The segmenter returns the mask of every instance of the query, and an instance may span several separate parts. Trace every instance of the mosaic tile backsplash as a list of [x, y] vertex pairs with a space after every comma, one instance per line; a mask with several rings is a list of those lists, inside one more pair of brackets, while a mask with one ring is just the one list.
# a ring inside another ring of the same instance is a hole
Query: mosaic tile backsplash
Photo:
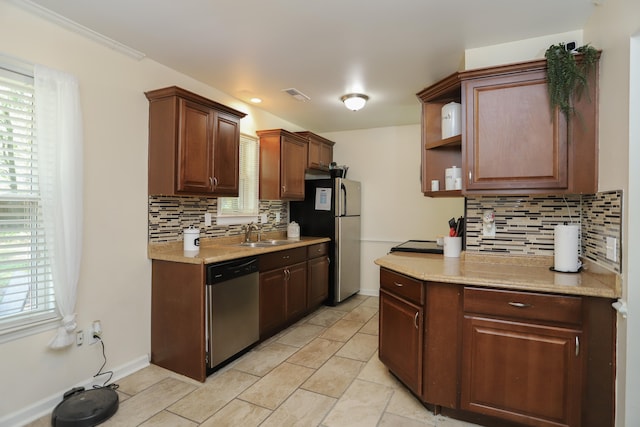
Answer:
[[[193, 226], [200, 229], [200, 238], [207, 238], [233, 236], [241, 234], [241, 225], [216, 225], [217, 198], [193, 197], [149, 196], [149, 202], [148, 239], [149, 243], [158, 243], [176, 241], [182, 241], [184, 229]], [[288, 203], [280, 201], [260, 201], [259, 208], [260, 214], [267, 214], [268, 221], [260, 226], [262, 232], [286, 231], [288, 220]], [[204, 227], [204, 215], [206, 211], [212, 214], [212, 226]], [[280, 222], [276, 222], [276, 212], [280, 212]]]
[[[622, 191], [612, 191], [586, 195], [548, 196], [492, 196], [470, 197], [466, 198], [466, 251], [538, 256], [554, 256], [554, 226], [565, 222], [580, 223], [580, 251], [582, 256], [619, 273], [621, 272], [621, 262], [612, 262], [606, 258], [606, 237], [616, 237], [618, 243], [617, 247], [618, 261], [621, 258]], [[482, 221], [483, 211], [492, 209], [495, 213], [496, 237], [483, 237], [482, 233], [483, 225]]]

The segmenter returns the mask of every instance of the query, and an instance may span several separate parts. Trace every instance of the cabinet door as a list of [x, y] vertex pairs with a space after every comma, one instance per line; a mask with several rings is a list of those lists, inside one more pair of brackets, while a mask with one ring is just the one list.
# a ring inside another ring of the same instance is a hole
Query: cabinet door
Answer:
[[308, 305], [307, 303], [308, 308], [312, 308], [322, 304], [328, 298], [328, 292], [329, 258], [325, 256], [309, 259], [307, 264], [308, 270]]
[[581, 332], [577, 330], [469, 316], [463, 320], [463, 340], [461, 398], [461, 409], [493, 416], [530, 426], [580, 426], [582, 393], [581, 386], [581, 377], [583, 358], [580, 348]]
[[209, 108], [187, 100], [179, 99], [179, 126], [177, 172], [178, 177], [176, 190], [180, 192], [191, 192], [208, 193], [212, 192], [213, 166], [213, 111]]
[[328, 170], [329, 166], [333, 160], [333, 146], [323, 142], [320, 146], [320, 167], [324, 170]]
[[269, 336], [278, 330], [285, 322], [285, 280], [284, 269], [279, 269], [259, 274], [260, 290], [259, 294], [260, 302], [260, 338], [263, 339]]
[[295, 140], [286, 136], [282, 136], [281, 159], [281, 196], [283, 199], [296, 200], [304, 200], [304, 181], [307, 158], [307, 142], [300, 140]]
[[308, 161], [307, 166], [308, 168], [319, 169], [321, 168], [321, 146], [322, 146], [321, 142], [313, 138], [309, 138], [308, 143]]
[[509, 190], [543, 189], [554, 190], [566, 189], [568, 185], [568, 158], [567, 131], [565, 119], [557, 110], [551, 111], [547, 93], [546, 74], [544, 69], [510, 75], [473, 79], [462, 82], [465, 111], [466, 135], [464, 142], [467, 194], [476, 190], [500, 190], [503, 194]]
[[307, 275], [306, 262], [302, 262], [288, 267], [285, 270], [286, 304], [286, 321], [292, 320], [300, 316], [306, 311], [307, 303]]
[[214, 153], [213, 158], [214, 163], [213, 168], [214, 193], [218, 195], [231, 196], [237, 196], [239, 188], [239, 144], [240, 132], [239, 119], [227, 114], [216, 113], [214, 123], [215, 144], [213, 149]]
[[379, 358], [400, 380], [416, 394], [421, 394], [422, 382], [423, 312], [422, 308], [404, 301], [381, 289], [380, 294], [379, 341]]

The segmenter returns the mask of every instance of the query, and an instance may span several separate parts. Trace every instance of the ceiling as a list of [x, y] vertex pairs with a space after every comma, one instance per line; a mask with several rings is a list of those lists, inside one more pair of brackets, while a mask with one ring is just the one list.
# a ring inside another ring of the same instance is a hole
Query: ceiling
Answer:
[[[262, 98], [261, 108], [308, 130], [322, 132], [402, 125], [419, 123], [419, 105], [415, 93], [462, 67], [465, 49], [473, 48], [582, 29], [593, 10], [596, 0], [328, 0], [314, 2], [307, 0], [118, 0], [100, 1], [78, 0], [15, 0], [19, 4], [34, 9], [43, 8], [145, 54], [149, 58], [192, 77], [244, 101], [254, 96]], [[338, 99], [348, 92], [364, 92], [371, 98], [363, 110], [355, 112], [347, 110]], [[311, 98], [308, 102], [298, 101], [282, 90], [294, 88]]]

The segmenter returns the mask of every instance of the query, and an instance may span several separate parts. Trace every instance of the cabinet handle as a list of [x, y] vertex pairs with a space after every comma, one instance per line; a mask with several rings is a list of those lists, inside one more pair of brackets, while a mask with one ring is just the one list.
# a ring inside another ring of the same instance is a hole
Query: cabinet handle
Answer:
[[283, 193], [286, 192], [286, 187], [284, 184], [282, 187], [282, 191]]
[[414, 324], [417, 330], [418, 328], [419, 330], [418, 321], [419, 312], [416, 312], [414, 318]]
[[509, 302], [508, 304], [511, 306], [519, 308], [526, 308], [533, 307], [531, 306], [533, 305], [519, 302]]
[[404, 285], [402, 283], [394, 282], [394, 285], [398, 287], [403, 287]]
[[290, 271], [287, 269], [285, 269], [284, 272], [284, 280], [288, 281], [290, 276]]
[[471, 183], [472, 181], [472, 173], [473, 172], [469, 171], [468, 176], [468, 182]]
[[212, 190], [214, 187], [213, 178], [211, 177], [209, 177], [210, 187]]
[[576, 358], [579, 354], [580, 350], [580, 343], [579, 338], [577, 335], [575, 338], [575, 343], [576, 347], [575, 352]]

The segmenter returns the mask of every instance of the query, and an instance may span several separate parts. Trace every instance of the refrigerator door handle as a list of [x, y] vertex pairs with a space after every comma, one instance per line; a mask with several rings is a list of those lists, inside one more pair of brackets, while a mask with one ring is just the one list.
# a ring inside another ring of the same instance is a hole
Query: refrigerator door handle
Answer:
[[342, 184], [341, 182], [341, 206], [342, 210], [339, 214], [339, 216], [346, 216], [347, 212], [347, 192], [346, 187], [343, 182]]

